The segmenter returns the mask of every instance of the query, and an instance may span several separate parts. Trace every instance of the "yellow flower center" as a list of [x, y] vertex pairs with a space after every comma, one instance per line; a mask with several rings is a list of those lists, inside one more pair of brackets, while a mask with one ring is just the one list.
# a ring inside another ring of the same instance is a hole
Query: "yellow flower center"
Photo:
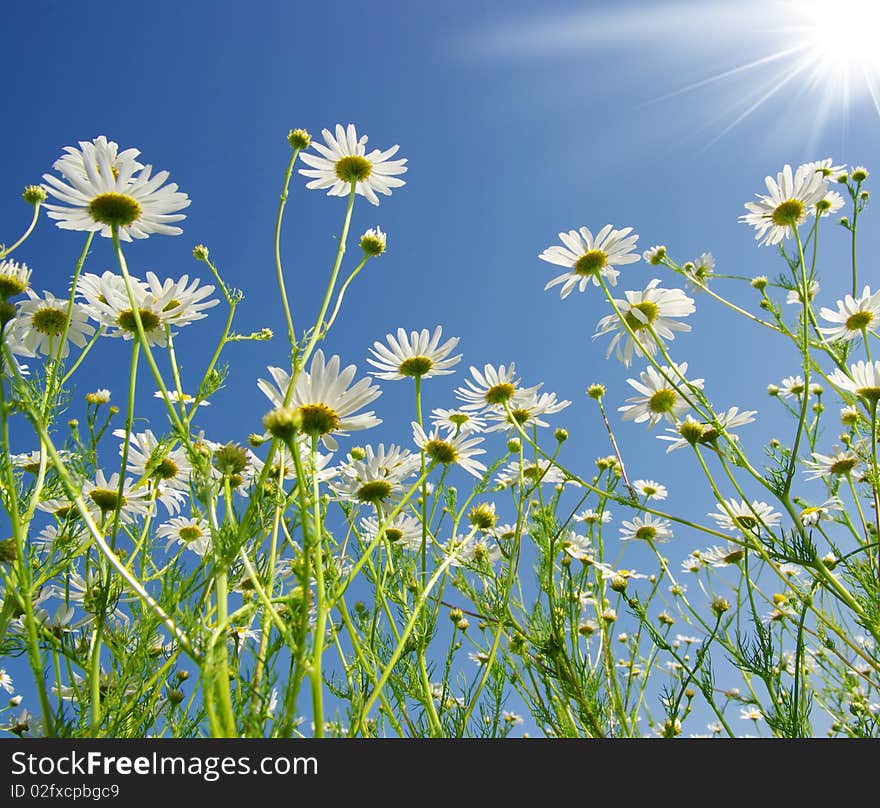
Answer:
[[341, 180], [345, 182], [358, 182], [366, 179], [370, 176], [372, 169], [372, 163], [364, 157], [356, 155], [351, 155], [342, 158], [336, 162], [335, 169], [336, 176]]
[[[651, 301], [643, 301], [631, 306], [629, 311], [624, 314], [624, 318], [632, 331], [637, 331], [648, 328], [656, 319], [659, 313], [659, 308], [657, 304]], [[632, 313], [635, 308], [644, 316], [641, 318]]]
[[512, 384], [505, 382], [490, 387], [485, 394], [485, 400], [490, 404], [501, 404], [512, 398], [515, 393], [515, 389]]
[[384, 480], [378, 480], [365, 483], [359, 488], [356, 494], [358, 500], [362, 502], [376, 503], [386, 499], [391, 495], [393, 489], [391, 484]]
[[128, 226], [139, 219], [141, 215], [141, 208], [139, 204], [133, 197], [123, 194], [112, 192], [99, 195], [90, 202], [88, 208], [90, 214], [95, 221], [103, 224], [120, 227]]
[[311, 436], [318, 436], [327, 434], [338, 429], [340, 420], [335, 411], [323, 404], [318, 403], [299, 406], [299, 412], [302, 418], [302, 431]]
[[788, 199], [776, 207], [771, 215], [772, 221], [778, 226], [785, 226], [792, 227], [798, 224], [805, 212], [804, 204], [800, 200], [794, 199]]
[[435, 439], [427, 442], [425, 449], [426, 454], [433, 460], [442, 464], [447, 465], [455, 462], [458, 457], [458, 452], [452, 444], [442, 440]]
[[654, 393], [649, 400], [648, 405], [649, 409], [654, 413], [661, 414], [672, 411], [677, 399], [677, 393], [673, 390], [664, 388]]
[[[160, 318], [152, 311], [148, 309], [139, 309], [138, 312], [144, 332], [148, 333], [157, 329], [161, 323]], [[131, 333], [137, 333], [137, 324], [133, 310], [129, 309], [120, 313], [117, 317], [117, 323], [120, 328]]]
[[122, 508], [127, 502], [126, 497], [119, 497], [117, 490], [99, 488], [95, 488], [89, 494], [92, 500], [102, 512], [107, 512], [116, 509], [118, 502]]
[[201, 538], [203, 534], [200, 528], [196, 525], [189, 525], [181, 528], [178, 533], [179, 538], [185, 543], [189, 543]]
[[593, 249], [586, 253], [577, 260], [573, 268], [576, 275], [583, 276], [596, 276], [607, 264], [607, 255], [604, 251], [597, 249]]
[[431, 370], [434, 364], [433, 360], [425, 356], [413, 356], [404, 360], [399, 366], [398, 370], [402, 375], [412, 377], [421, 377]]

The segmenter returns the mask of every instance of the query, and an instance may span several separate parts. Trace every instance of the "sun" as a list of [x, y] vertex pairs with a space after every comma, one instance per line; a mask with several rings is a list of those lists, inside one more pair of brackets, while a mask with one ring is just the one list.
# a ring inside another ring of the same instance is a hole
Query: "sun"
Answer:
[[807, 22], [807, 34], [811, 41], [817, 66], [828, 72], [828, 78], [839, 80], [851, 88], [859, 79], [875, 86], [880, 76], [880, 48], [877, 43], [880, 38], [880, 3], [876, 0], [810, 0], [798, 5]]

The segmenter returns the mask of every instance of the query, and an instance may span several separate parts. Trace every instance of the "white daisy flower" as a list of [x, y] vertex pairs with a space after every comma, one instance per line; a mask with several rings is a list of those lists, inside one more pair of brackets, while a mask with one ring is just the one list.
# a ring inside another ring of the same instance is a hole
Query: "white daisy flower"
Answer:
[[798, 397], [802, 396], [805, 390], [805, 382], [801, 375], [783, 378], [778, 394], [783, 398], [794, 397]]
[[[689, 316], [695, 311], [694, 300], [686, 296], [681, 289], [659, 289], [660, 279], [653, 279], [643, 291], [625, 291], [626, 300], [614, 300], [627, 324], [638, 337], [648, 355], [653, 356], [659, 351], [658, 341], [673, 340], [675, 331], [685, 332], [690, 330], [690, 326], [675, 319]], [[642, 356], [642, 349], [636, 344], [616, 313], [602, 318], [598, 323], [594, 339], [604, 335], [616, 332], [608, 347], [607, 357], [616, 349], [616, 355], [626, 366], [630, 366], [633, 355]]]
[[[526, 487], [531, 487], [538, 484], [556, 484], [565, 483], [567, 479], [557, 466], [553, 465], [550, 461], [541, 459], [536, 463], [532, 460], [524, 459], [522, 465], [522, 476]], [[518, 486], [520, 478], [520, 463], [518, 459], [507, 464], [496, 476], [496, 483], [501, 488]]]
[[[152, 485], [158, 500], [162, 502], [170, 513], [176, 514], [188, 497], [192, 466], [184, 448], [180, 447], [174, 448], [166, 442], [160, 442], [149, 428], [142, 433], [130, 433], [126, 469], [128, 473], [140, 479], [148, 479]], [[125, 439], [127, 432], [123, 429], [118, 429], [113, 432], [113, 436]], [[125, 441], [120, 446], [120, 457], [125, 451]]]
[[[786, 305], [803, 305], [803, 299], [800, 288], [788, 290], [786, 297]], [[814, 280], [808, 283], [807, 290], [808, 303], [813, 300], [820, 290], [819, 282]]]
[[[409, 552], [415, 552], [420, 550], [422, 545], [422, 522], [417, 518], [407, 513], [399, 513], [385, 526], [385, 537], [393, 544]], [[377, 517], [369, 517], [361, 520], [360, 525], [365, 540], [372, 541], [378, 534], [380, 525]], [[427, 540], [430, 541], [430, 534]]]
[[179, 280], [175, 281], [169, 278], [162, 282], [152, 271], [147, 271], [145, 275], [149, 292], [158, 300], [167, 300], [165, 307], [168, 323], [172, 325], [183, 326], [207, 316], [204, 311], [219, 304], [219, 299], [206, 300], [214, 291], [215, 287], [211, 285], [200, 286], [200, 281], [197, 277], [190, 282], [187, 274], [182, 275]]
[[620, 540], [631, 540], [635, 539], [654, 542], [664, 542], [669, 540], [672, 536], [671, 524], [668, 520], [656, 517], [651, 514], [646, 514], [642, 516], [636, 516], [630, 521], [622, 521], [620, 531]]
[[515, 374], [515, 364], [511, 363], [508, 367], [500, 364], [497, 368], [487, 363], [481, 371], [472, 365], [469, 370], [473, 378], [464, 380], [466, 386], [457, 388], [455, 393], [459, 400], [465, 402], [461, 409], [468, 410], [480, 410], [487, 406], [503, 410], [504, 403], [511, 401], [518, 390], [528, 390], [537, 391], [541, 385], [530, 388], [519, 388], [520, 381]]
[[683, 572], [698, 573], [704, 566], [704, 565], [699, 555], [691, 555], [683, 561], [681, 567]]
[[850, 366], [850, 371], [848, 375], [842, 370], [837, 367], [828, 377], [829, 381], [842, 390], [873, 402], [880, 400], [880, 361], [871, 362], [859, 361]]
[[79, 142], [80, 150], [67, 146], [65, 154], [52, 167], [61, 174], [64, 181], [50, 174], [43, 175], [49, 193], [64, 205], [44, 203], [48, 215], [62, 229], [97, 232], [110, 238], [113, 225], [118, 226], [119, 239], [145, 238], [154, 233], [176, 235], [183, 231], [170, 223], [184, 219], [185, 215], [176, 212], [189, 206], [190, 201], [174, 182], [163, 186], [169, 175], [165, 170], [152, 175], [152, 165], [143, 166], [133, 159], [131, 151], [119, 153], [115, 144], [101, 137], [91, 142]]
[[817, 205], [816, 210], [817, 215], [821, 217], [827, 217], [836, 213], [844, 206], [845, 201], [842, 195], [836, 191], [829, 191]]
[[364, 448], [364, 458], [356, 460], [349, 455], [348, 462], [340, 467], [340, 476], [330, 485], [338, 499], [355, 503], [384, 504], [397, 499], [402, 493], [403, 481], [414, 474], [419, 468], [421, 461], [420, 456], [392, 444], [386, 449], [385, 444], [379, 444], [375, 450], [369, 445]]
[[450, 338], [441, 344], [442, 326], [437, 326], [431, 334], [426, 328], [419, 332], [413, 331], [409, 334], [402, 328], [398, 328], [396, 338], [390, 333], [385, 336], [389, 347], [380, 342], [375, 342], [371, 352], [375, 358], [367, 358], [367, 362], [377, 368], [379, 372], [371, 370], [371, 375], [386, 380], [398, 380], [410, 377], [424, 379], [453, 373], [452, 367], [460, 361], [461, 355], [449, 356], [459, 342], [459, 337]]
[[[101, 276], [89, 273], [81, 275], [77, 282], [77, 290], [85, 299], [84, 307], [90, 316], [106, 328], [108, 336], [131, 340], [137, 336], [137, 325], [123, 277], [106, 270]], [[174, 307], [170, 289], [165, 296], [156, 297], [144, 283], [132, 276], [131, 281], [132, 292], [148, 344], [162, 346], [166, 344], [165, 326], [173, 324]]]
[[822, 173], [802, 164], [794, 174], [790, 165], [786, 164], [775, 180], [769, 176], [764, 179], [769, 194], [757, 194], [758, 201], [745, 203], [745, 207], [749, 212], [741, 216], [739, 220], [756, 228], [756, 239], [763, 245], [772, 246], [793, 235], [794, 229], [804, 222], [820, 200], [826, 195], [828, 188]]
[[[40, 468], [42, 455], [40, 450], [33, 450], [29, 452], [10, 455], [9, 459], [13, 466], [29, 473], [33, 474], [37, 474]], [[58, 455], [62, 461], [67, 462], [70, 458], [70, 452], [66, 450], [59, 450]], [[47, 455], [47, 467], [51, 465]]]
[[865, 286], [861, 294], [858, 298], [848, 295], [843, 299], [836, 302], [837, 311], [826, 307], [820, 308], [820, 316], [835, 325], [820, 329], [824, 336], [830, 340], [851, 340], [861, 336], [863, 332], [876, 329], [880, 319], [880, 291], [872, 294], [869, 286]]
[[99, 468], [96, 472], [94, 481], [88, 480], [84, 481], [82, 487], [83, 498], [91, 515], [100, 526], [103, 518], [112, 518], [118, 507], [120, 522], [128, 523], [149, 513], [152, 507], [145, 490], [134, 490], [134, 483], [129, 479], [124, 480], [121, 498], [119, 494], [119, 473], [115, 471], [108, 480]]
[[746, 554], [745, 548], [739, 545], [728, 543], [726, 547], [715, 546], [699, 552], [699, 558], [704, 565], [711, 566], [716, 568], [738, 563], [743, 560]]
[[578, 533], [574, 530], [569, 530], [560, 538], [560, 545], [565, 553], [577, 560], [590, 562], [594, 562], [594, 553], [590, 537]]
[[717, 523], [720, 528], [732, 531], [754, 532], [762, 527], [769, 529], [780, 524], [782, 517], [767, 503], [755, 500], [750, 504], [742, 500], [731, 498], [717, 504], [717, 511], [707, 514]]
[[451, 434], [441, 437], [439, 430], [435, 428], [429, 436], [417, 422], [412, 422], [413, 436], [415, 442], [431, 461], [445, 465], [456, 464], [474, 476], [479, 477], [486, 469], [485, 465], [474, 459], [476, 455], [485, 454], [485, 449], [477, 448], [483, 441], [482, 437], [474, 437], [467, 433]]
[[525, 429], [535, 426], [547, 427], [548, 423], [543, 420], [541, 416], [559, 413], [572, 403], [567, 400], [557, 400], [556, 393], [538, 393], [534, 389], [518, 391], [509, 402], [510, 414], [506, 411], [492, 410], [487, 413], [488, 419], [496, 423], [486, 431], [497, 431], [515, 429], [514, 423]]
[[[641, 395], [626, 399], [627, 404], [618, 408], [624, 420], [631, 420], [637, 423], [649, 422], [649, 428], [655, 425], [664, 418], [673, 423], [677, 422], [690, 406], [677, 389], [683, 384], [679, 379], [686, 378], [688, 363], [679, 363], [672, 367], [663, 366], [660, 372], [652, 366], [648, 366], [640, 375], [640, 380], [627, 379], [627, 383]], [[702, 389], [704, 383], [703, 379], [688, 380], [692, 386]]]
[[[185, 392], [179, 394], [177, 390], [168, 390], [168, 399], [173, 403], [177, 404], [181, 403], [188, 404], [192, 404], [195, 402], [195, 398]], [[159, 391], [155, 391], [152, 397], [164, 400], [163, 392]], [[198, 406], [202, 407], [209, 406], [211, 402], [204, 400], [200, 400]]]
[[814, 526], [823, 521], [834, 521], [833, 511], [841, 512], [844, 507], [842, 502], [837, 496], [833, 496], [817, 506], [809, 506], [803, 509], [800, 513], [801, 522], [805, 526]]
[[804, 478], [808, 480], [823, 479], [833, 476], [849, 476], [861, 462], [859, 458], [852, 450], [844, 450], [830, 456], [814, 452], [812, 461], [803, 461], [808, 470]]
[[612, 520], [612, 512], [605, 510], [600, 512], [593, 509], [586, 509], [572, 518], [576, 521], [580, 521], [586, 524], [591, 525], [599, 523], [603, 524], [608, 523]]
[[30, 286], [31, 271], [26, 264], [17, 262], [13, 260], [1, 260], [0, 265], [0, 299], [6, 299], [24, 293]]
[[667, 453], [690, 445], [689, 440], [682, 435], [696, 433], [700, 435], [698, 442], [705, 445], [711, 445], [723, 432], [730, 440], [738, 440], [738, 436], [731, 433], [731, 430], [754, 421], [757, 411], [744, 411], [740, 412], [738, 407], [732, 407], [725, 412], [716, 414], [717, 426], [712, 423], [698, 421], [689, 416], [676, 428], [669, 428], [665, 431], [671, 434], [656, 436], [661, 440], [668, 441]]
[[831, 157], [820, 160], [807, 162], [799, 166], [798, 171], [819, 173], [823, 177], [831, 180], [836, 181], [841, 173], [846, 173], [846, 165], [833, 165], [833, 161]]
[[640, 479], [633, 482], [633, 487], [639, 494], [647, 499], [654, 499], [658, 501], [666, 500], [668, 493], [665, 486], [653, 480], [644, 480]]
[[499, 547], [484, 534], [478, 534], [467, 538], [459, 536], [451, 539], [444, 548], [446, 552], [455, 555], [450, 566], [459, 567], [470, 565], [480, 566], [485, 563], [491, 564], [499, 560], [502, 554]]
[[406, 159], [391, 160], [400, 147], [396, 145], [385, 151], [376, 150], [366, 153], [367, 136], [358, 137], [354, 124], [349, 124], [347, 128], [338, 123], [335, 128], [335, 136], [327, 129], [321, 130], [326, 146], [314, 141], [310, 144], [321, 156], [302, 151], [300, 158], [310, 169], [300, 169], [299, 174], [312, 179], [305, 186], [310, 189], [328, 189], [328, 196], [349, 196], [353, 182], [357, 194], [363, 196], [374, 205], [380, 204], [376, 192], [391, 196], [391, 189], [403, 186], [405, 182], [397, 176], [406, 172]]
[[[372, 411], [359, 414], [355, 413], [381, 395], [382, 390], [365, 377], [349, 388], [357, 370], [355, 365], [350, 365], [340, 371], [340, 359], [338, 355], [332, 356], [326, 364], [323, 353], [320, 349], [315, 352], [308, 372], [302, 371], [297, 378], [289, 406], [297, 411], [302, 420], [301, 431], [311, 437], [320, 438], [325, 447], [334, 452], [339, 447], [333, 435], [347, 436], [350, 432], [370, 428], [382, 422]], [[276, 386], [262, 379], [258, 380], [258, 387], [270, 400], [276, 408], [283, 406], [286, 392], [290, 384], [290, 376], [280, 368], [268, 367]]]
[[0, 668], [0, 687], [7, 691], [6, 692], [11, 694], [14, 693], [14, 688], [13, 681], [4, 668]]
[[665, 245], [656, 245], [643, 252], [642, 256], [644, 260], [652, 265], [659, 265], [667, 255], [667, 249]]
[[378, 226], [375, 228], [369, 228], [364, 232], [359, 241], [359, 245], [364, 253], [368, 256], [374, 257], [380, 255], [385, 252], [387, 244], [387, 235]]
[[167, 538], [166, 552], [174, 542], [191, 550], [200, 557], [204, 556], [211, 546], [210, 528], [205, 520], [200, 517], [188, 517], [180, 516], [169, 520], [157, 528], [156, 533], [157, 538]]
[[80, 527], [81, 523], [65, 525], [61, 530], [55, 525], [45, 525], [33, 540], [34, 545], [47, 550], [76, 553], [83, 548], [90, 538], [90, 534]]
[[613, 229], [609, 223], [594, 236], [587, 227], [558, 234], [563, 246], [557, 245], [550, 246], [539, 255], [540, 259], [558, 266], [568, 267], [569, 271], [558, 276], [545, 285], [545, 290], [561, 284], [560, 297], [564, 300], [576, 287], [583, 293], [591, 280], [594, 286], [600, 286], [600, 276], [615, 286], [619, 273], [614, 267], [640, 261], [639, 255], [633, 252], [639, 236], [630, 234], [633, 228]]
[[432, 410], [431, 423], [436, 428], [444, 429], [451, 433], [462, 432], [470, 432], [479, 433], [484, 431], [486, 427], [486, 420], [479, 414], [459, 409], [450, 409], [436, 408]]
[[744, 720], [758, 721], [763, 719], [763, 715], [760, 709], [756, 707], [740, 707], [740, 718]]

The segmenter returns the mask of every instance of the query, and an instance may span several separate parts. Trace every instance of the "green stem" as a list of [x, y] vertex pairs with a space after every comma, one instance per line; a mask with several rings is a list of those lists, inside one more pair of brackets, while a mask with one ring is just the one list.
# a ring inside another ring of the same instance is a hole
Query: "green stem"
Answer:
[[294, 149], [286, 170], [276, 221], [274, 239], [274, 249], [277, 278], [283, 307], [287, 324], [288, 338], [291, 349], [295, 350], [296, 342], [295, 331], [291, 312], [286, 292], [280, 249], [281, 229], [284, 210], [287, 201], [289, 185], [295, 162], [300, 151], [299, 147]]

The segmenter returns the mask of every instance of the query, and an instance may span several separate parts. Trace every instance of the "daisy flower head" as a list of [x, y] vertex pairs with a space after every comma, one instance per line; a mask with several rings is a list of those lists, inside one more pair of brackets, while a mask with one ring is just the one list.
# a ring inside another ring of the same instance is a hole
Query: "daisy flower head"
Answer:
[[[55, 298], [50, 292], [44, 291], [42, 298], [28, 288], [28, 300], [21, 302], [14, 327], [18, 333], [17, 337], [32, 354], [54, 355], [60, 351], [59, 357], [64, 358], [69, 354], [69, 342], [82, 349], [96, 329], [88, 323], [89, 313], [85, 307], [78, 303], [72, 303], [68, 325], [68, 300]], [[63, 334], [65, 342], [59, 343]]]
[[50, 174], [43, 175], [49, 194], [63, 204], [44, 204], [49, 216], [63, 229], [101, 233], [105, 237], [111, 237], [113, 228], [117, 228], [120, 240], [143, 239], [152, 234], [180, 235], [182, 229], [171, 224], [186, 218], [179, 211], [189, 206], [190, 201], [175, 183], [164, 184], [170, 175], [166, 170], [152, 174], [152, 165], [143, 166], [133, 158], [139, 153], [131, 149], [120, 153], [116, 144], [102, 136], [90, 141], [79, 142], [79, 149], [66, 146], [65, 153], [53, 166], [63, 179]]
[[[85, 272], [77, 281], [77, 292], [85, 298], [84, 308], [87, 314], [107, 329], [108, 336], [131, 340], [137, 336], [137, 322], [123, 277], [106, 270], [101, 276]], [[135, 304], [148, 344], [162, 346], [166, 344], [165, 326], [172, 324], [174, 309], [170, 292], [158, 297], [141, 281], [132, 277], [130, 283]]]
[[831, 157], [820, 160], [807, 162], [799, 166], [798, 171], [802, 171], [806, 173], [813, 172], [818, 173], [821, 177], [835, 182], [841, 174], [846, 174], [846, 165], [833, 165], [833, 161]]
[[420, 457], [393, 444], [386, 449], [385, 444], [379, 444], [375, 450], [369, 445], [364, 448], [364, 456], [360, 459], [354, 459], [350, 454], [348, 463], [342, 466], [340, 475], [330, 486], [339, 499], [353, 503], [384, 504], [397, 498], [400, 494], [403, 481], [418, 470], [420, 463]]
[[815, 209], [816, 204], [825, 197], [828, 187], [822, 173], [813, 169], [808, 165], [802, 165], [794, 173], [787, 163], [775, 179], [769, 176], [764, 179], [769, 194], [757, 194], [757, 201], [744, 203], [748, 213], [739, 217], [741, 221], [756, 228], [756, 239], [761, 245], [772, 246], [792, 236], [797, 227], [802, 224]]
[[487, 363], [481, 371], [474, 366], [470, 366], [471, 379], [465, 379], [465, 386], [457, 388], [455, 392], [458, 399], [464, 402], [462, 409], [467, 410], [478, 410], [488, 407], [503, 410], [505, 403], [513, 399], [518, 390], [531, 390], [536, 391], [540, 388], [540, 384], [532, 388], [519, 388], [520, 381], [515, 374], [515, 364], [511, 362], [509, 366], [500, 365], [496, 367]]
[[459, 567], [472, 565], [479, 567], [496, 562], [501, 558], [501, 549], [484, 534], [467, 537], [458, 536], [451, 538], [445, 547], [447, 552], [455, 555], [450, 566]]
[[784, 398], [793, 397], [799, 397], [803, 395], [805, 391], [805, 382], [801, 375], [785, 377], [781, 383], [778, 395]]
[[1, 260], [0, 265], [0, 299], [4, 300], [23, 293], [29, 288], [31, 271], [26, 264], [11, 260]]
[[519, 460], [511, 461], [497, 474], [496, 483], [500, 489], [519, 485], [521, 474], [525, 487], [530, 488], [539, 484], [550, 484], [555, 485], [564, 483], [568, 480], [562, 471], [548, 460], [539, 459], [536, 463], [525, 458], [521, 465]]
[[659, 501], [665, 500], [668, 495], [667, 487], [653, 480], [644, 480], [640, 479], [633, 482], [633, 487], [636, 492], [648, 499], [653, 499]]
[[482, 472], [487, 471], [485, 465], [475, 459], [476, 455], [484, 454], [485, 450], [477, 447], [484, 441], [482, 437], [474, 437], [467, 433], [440, 435], [439, 429], [435, 428], [430, 434], [426, 434], [421, 425], [412, 421], [413, 437], [415, 442], [430, 460], [445, 466], [455, 464], [460, 466], [466, 471], [476, 477], [480, 477]]
[[[149, 428], [142, 433], [128, 433], [127, 462], [126, 471], [139, 479], [149, 480], [158, 498], [171, 513], [177, 513], [181, 505], [188, 497], [190, 477], [192, 473], [192, 466], [184, 448], [179, 446], [175, 449], [167, 442], [160, 441]], [[113, 432], [114, 436], [125, 439], [127, 432], [123, 429], [118, 429]], [[121, 456], [127, 452], [124, 440], [120, 447]]]
[[[614, 299], [614, 304], [621, 312], [623, 320], [615, 313], [602, 318], [598, 323], [594, 339], [607, 334], [614, 334], [607, 351], [607, 357], [616, 349], [616, 355], [626, 366], [630, 366], [634, 354], [640, 358], [645, 350], [649, 356], [654, 356], [665, 340], [674, 340], [674, 331], [685, 332], [690, 330], [690, 325], [677, 321], [695, 312], [694, 300], [686, 296], [682, 290], [658, 288], [661, 281], [654, 278], [643, 291], [625, 291], [626, 300]], [[641, 344], [637, 344], [630, 331], [634, 333]]]
[[[641, 423], [647, 422], [651, 428], [664, 418], [675, 424], [690, 406], [679, 391], [683, 383], [681, 379], [686, 378], [687, 362], [671, 366], [663, 366], [660, 371], [650, 365], [641, 373], [639, 380], [627, 379], [627, 383], [640, 395], [625, 399], [628, 403], [618, 408], [623, 419]], [[703, 378], [688, 381], [691, 386], [702, 389], [704, 382]]]
[[461, 355], [449, 356], [459, 342], [459, 337], [450, 338], [441, 344], [442, 326], [437, 326], [431, 334], [426, 328], [419, 332], [413, 331], [408, 334], [403, 328], [398, 328], [396, 337], [390, 333], [386, 335], [387, 345], [377, 341], [371, 351], [374, 356], [366, 361], [379, 370], [370, 372], [373, 376], [386, 380], [397, 380], [408, 378], [424, 379], [453, 373], [452, 367], [460, 361]]
[[801, 521], [804, 526], [814, 526], [823, 521], [834, 521], [833, 512], [843, 510], [843, 503], [837, 496], [833, 496], [819, 505], [806, 507], [799, 513]]
[[872, 294], [869, 286], [865, 286], [860, 296], [856, 299], [851, 295], [846, 295], [844, 299], [836, 302], [837, 311], [824, 306], [820, 310], [820, 317], [834, 325], [820, 329], [825, 337], [832, 341], [839, 340], [853, 340], [869, 330], [876, 329], [880, 320], [880, 291]]
[[488, 431], [497, 431], [514, 429], [518, 426], [524, 429], [535, 426], [547, 427], [548, 423], [541, 416], [556, 414], [570, 406], [571, 402], [567, 400], [557, 400], [556, 393], [539, 393], [534, 389], [525, 389], [517, 392], [508, 403], [509, 411], [492, 410], [486, 415], [489, 420], [496, 422]]
[[108, 480], [102, 470], [97, 469], [94, 480], [85, 480], [82, 486], [83, 498], [90, 513], [99, 526], [104, 518], [112, 517], [118, 508], [120, 521], [124, 524], [132, 522], [135, 518], [145, 516], [152, 510], [152, 505], [147, 496], [147, 491], [143, 489], [135, 490], [134, 483], [127, 477], [123, 483], [120, 497], [120, 475], [115, 471]]
[[630, 521], [622, 521], [620, 531], [620, 540], [642, 540], [650, 542], [664, 542], [669, 540], [673, 535], [670, 522], [665, 519], [655, 517], [650, 513], [643, 516], [636, 516]]
[[828, 380], [843, 391], [850, 393], [873, 403], [880, 400], [880, 361], [873, 362], [861, 360], [850, 366], [849, 374], [838, 368], [828, 375]]
[[[421, 550], [422, 540], [422, 522], [412, 514], [400, 513], [385, 524], [385, 536], [391, 544], [410, 552], [415, 552]], [[380, 526], [377, 517], [368, 517], [361, 520], [360, 524], [364, 538], [370, 541], [377, 537]]]
[[480, 414], [459, 409], [452, 409], [436, 408], [432, 410], [431, 423], [436, 428], [443, 429], [451, 433], [464, 432], [472, 432], [479, 433], [484, 431], [486, 427], [486, 421]]
[[560, 541], [560, 545], [563, 551], [573, 558], [585, 562], [594, 562], [595, 556], [590, 537], [585, 535], [579, 534], [577, 531], [570, 529], [563, 534]]
[[[326, 363], [323, 353], [320, 349], [315, 352], [309, 371], [302, 371], [297, 378], [289, 405], [298, 415], [301, 432], [313, 438], [319, 438], [327, 449], [334, 451], [339, 447], [333, 435], [346, 436], [351, 432], [373, 427], [382, 422], [372, 411], [357, 414], [358, 410], [372, 402], [382, 394], [380, 388], [371, 384], [368, 378], [361, 379], [352, 385], [357, 366], [350, 365], [340, 370], [340, 357], [334, 354]], [[282, 407], [291, 380], [289, 374], [277, 367], [268, 367], [275, 385], [263, 379], [258, 380], [258, 387], [276, 407]]]
[[813, 452], [813, 461], [803, 461], [808, 471], [804, 478], [808, 480], [823, 479], [834, 476], [848, 476], [856, 469], [860, 462], [859, 457], [852, 451], [848, 449], [836, 453], [830, 456]]
[[380, 255], [385, 252], [387, 244], [387, 235], [378, 226], [375, 228], [369, 228], [364, 232], [359, 241], [359, 245], [366, 256], [375, 257]]
[[726, 411], [717, 414], [715, 423], [701, 422], [689, 416], [675, 428], [670, 428], [665, 431], [670, 434], [656, 436], [661, 440], [669, 442], [666, 453], [697, 443], [705, 445], [712, 445], [723, 434], [731, 441], [738, 440], [738, 436], [729, 431], [735, 428], [753, 422], [758, 411], [740, 411], [738, 407], [731, 407]]
[[738, 563], [743, 560], [746, 554], [745, 548], [739, 545], [728, 543], [726, 547], [714, 546], [708, 549], [699, 552], [699, 558], [705, 566], [717, 567], [716, 568]]
[[170, 519], [156, 529], [156, 537], [168, 539], [166, 550], [176, 543], [194, 552], [197, 556], [202, 557], [207, 553], [211, 545], [210, 529], [206, 521], [200, 517], [187, 517], [181, 516]]
[[164, 308], [169, 325], [182, 326], [206, 317], [205, 310], [218, 305], [220, 299], [207, 300], [216, 288], [212, 285], [199, 286], [200, 280], [196, 278], [190, 282], [187, 274], [182, 275], [179, 280], [166, 279], [162, 281], [152, 272], [148, 271], [145, 276], [147, 281], [147, 287], [151, 295], [159, 300], [167, 301]]
[[610, 522], [612, 518], [612, 513], [606, 510], [598, 511], [594, 509], [586, 509], [573, 517], [575, 521], [580, 521], [591, 526], [595, 524], [605, 524]]
[[[803, 305], [803, 298], [800, 286], [797, 288], [787, 291], [786, 300], [786, 305]], [[807, 297], [809, 303], [813, 300], [820, 290], [820, 286], [817, 280], [808, 281], [807, 290]]]
[[[173, 403], [178, 404], [192, 405], [196, 399], [191, 395], [185, 392], [180, 393], [176, 390], [168, 390], [168, 400]], [[161, 390], [153, 392], [153, 397], [164, 400], [164, 396]], [[198, 404], [201, 407], [210, 406], [210, 402], [205, 400], [200, 400]]]
[[779, 525], [782, 517], [767, 503], [755, 500], [750, 504], [743, 500], [738, 501], [732, 497], [717, 504], [717, 511], [707, 514], [717, 523], [720, 528], [732, 531], [740, 531], [751, 533], [757, 531], [762, 527], [771, 528]]
[[391, 160], [400, 147], [396, 144], [386, 151], [374, 150], [366, 152], [367, 135], [358, 136], [354, 124], [349, 124], [345, 129], [340, 123], [335, 126], [335, 135], [326, 129], [322, 130], [325, 145], [313, 140], [311, 145], [319, 154], [301, 153], [299, 158], [310, 168], [300, 169], [299, 174], [311, 179], [305, 186], [310, 189], [328, 189], [328, 195], [347, 197], [353, 190], [357, 194], [363, 196], [374, 205], [380, 204], [376, 192], [390, 197], [391, 189], [403, 186], [405, 182], [397, 176], [407, 171], [406, 159]]
[[540, 260], [569, 269], [546, 284], [545, 291], [561, 284], [560, 297], [564, 300], [577, 287], [580, 292], [584, 292], [591, 280], [594, 286], [600, 286], [601, 279], [605, 279], [612, 285], [616, 285], [619, 273], [614, 267], [640, 261], [640, 256], [634, 251], [638, 236], [630, 234], [633, 228], [613, 229], [609, 223], [594, 236], [587, 227], [558, 234], [562, 245], [552, 245], [539, 255]]

